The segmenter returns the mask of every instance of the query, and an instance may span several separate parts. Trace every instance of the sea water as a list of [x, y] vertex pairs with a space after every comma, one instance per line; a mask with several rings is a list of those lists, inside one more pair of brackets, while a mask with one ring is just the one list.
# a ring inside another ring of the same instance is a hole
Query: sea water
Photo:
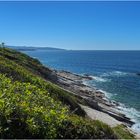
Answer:
[[27, 54], [38, 59], [46, 66], [48, 66], [55, 69], [61, 70], [65, 70], [76, 73], [81, 74], [88, 74], [92, 76], [93, 76], [94, 80], [90, 81], [88, 84], [97, 88], [104, 92], [107, 97], [112, 100], [116, 101], [120, 103], [119, 110], [124, 113], [133, 120], [136, 124], [131, 127], [137, 132], [140, 132], [140, 76], [136, 74], [140, 72], [140, 51], [67, 51], [61, 50], [57, 51], [37, 50], [35, 51], [25, 51], [23, 52]]

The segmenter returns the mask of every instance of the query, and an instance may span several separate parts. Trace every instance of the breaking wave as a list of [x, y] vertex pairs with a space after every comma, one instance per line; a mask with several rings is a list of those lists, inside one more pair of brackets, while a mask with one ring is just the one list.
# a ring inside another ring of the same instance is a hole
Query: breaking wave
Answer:
[[[117, 106], [117, 109], [119, 112], [124, 114], [129, 118], [135, 123], [132, 127], [132, 128], [135, 132], [140, 133], [140, 111], [136, 110], [136, 109], [131, 107], [131, 108], [124, 105], [125, 104], [119, 103], [119, 106]], [[114, 76], [121, 77], [134, 74], [135, 73], [130, 73], [118, 71], [114, 71], [110, 72], [104, 73], [102, 75], [98, 76], [90, 76], [97, 82], [105, 84], [103, 82], [113, 81], [112, 80], [111, 75], [114, 79]], [[114, 100], [110, 99], [113, 97], [111, 96], [115, 96], [118, 94], [114, 94], [106, 91], [99, 88], [98, 90], [98, 86], [95, 84], [97, 83], [91, 82], [90, 86], [93, 86], [97, 88], [97, 90], [105, 94], [105, 97], [112, 101]], [[89, 82], [85, 83], [88, 85], [89, 85]]]
[[98, 82], [107, 82], [109, 79], [104, 78], [96, 76], [92, 76], [92, 78]]
[[106, 77], [111, 76], [125, 76], [130, 74], [130, 73], [118, 71], [113, 71], [111, 72], [104, 73], [100, 76]]
[[125, 106], [126, 105], [119, 103], [121, 104], [117, 107], [120, 112], [123, 113], [128, 117], [134, 122], [136, 123], [132, 126], [132, 129], [136, 132], [140, 133], [140, 121], [139, 123], [140, 116], [140, 112], [134, 108], [129, 108]]
[[96, 91], [99, 91], [103, 93], [104, 93], [105, 97], [109, 99], [110, 97], [111, 99], [112, 94], [103, 90], [99, 89]]

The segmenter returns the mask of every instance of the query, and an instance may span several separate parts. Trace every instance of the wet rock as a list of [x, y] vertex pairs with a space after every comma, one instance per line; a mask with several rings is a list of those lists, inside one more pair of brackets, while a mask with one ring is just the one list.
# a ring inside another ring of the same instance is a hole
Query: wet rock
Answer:
[[83, 76], [82, 77], [89, 80], [93, 80], [94, 78], [87, 74], [83, 74], [85, 75]]

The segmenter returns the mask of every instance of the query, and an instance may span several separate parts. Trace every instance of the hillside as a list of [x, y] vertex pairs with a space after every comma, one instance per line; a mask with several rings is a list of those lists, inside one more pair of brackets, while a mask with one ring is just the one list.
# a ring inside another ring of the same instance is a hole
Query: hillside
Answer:
[[5, 48], [0, 48], [0, 138], [97, 138], [107, 138], [111, 139], [128, 138], [134, 138], [134, 136], [127, 131], [123, 126], [118, 126], [114, 128], [110, 128], [109, 126], [97, 120], [93, 120], [89, 119], [84, 111], [79, 104], [86, 104], [85, 102], [80, 100], [80, 98], [68, 91], [56, 85], [57, 78], [54, 74], [54, 70], [43, 66], [37, 59], [34, 59], [24, 54], [11, 49]]
[[14, 49], [20, 51], [32, 51], [41, 50], [54, 51], [60, 51], [65, 49], [51, 47], [40, 47], [26, 46], [6, 46], [7, 48]]

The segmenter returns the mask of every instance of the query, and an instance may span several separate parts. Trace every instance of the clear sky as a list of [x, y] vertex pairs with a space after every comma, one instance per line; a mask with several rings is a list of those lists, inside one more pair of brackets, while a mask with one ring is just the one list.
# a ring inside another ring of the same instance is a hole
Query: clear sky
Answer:
[[101, 1], [103, 2], [91, 1], [87, 2], [81, 1], [74, 1], [68, 2], [64, 1], [58, 2], [59, 1], [51, 2], [16, 2], [12, 2], [0, 2], [0, 41], [2, 41], [9, 45], [22, 45], [42, 47], [54, 47], [67, 49], [102, 50], [136, 50], [140, 50], [140, 1], [131, 2], [121, 1], [115, 2], [107, 1], [109, 2]]

